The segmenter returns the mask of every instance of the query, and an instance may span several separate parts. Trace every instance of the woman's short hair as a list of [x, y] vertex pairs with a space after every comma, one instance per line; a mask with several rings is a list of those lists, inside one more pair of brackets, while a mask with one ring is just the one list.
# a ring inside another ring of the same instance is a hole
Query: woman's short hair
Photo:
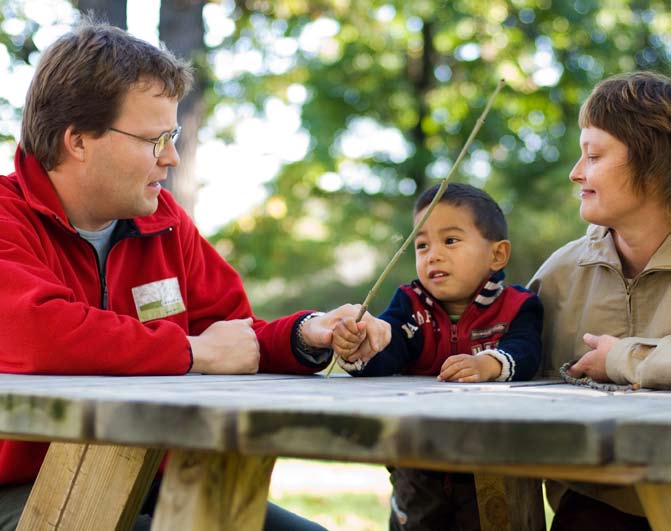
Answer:
[[661, 198], [667, 206], [671, 206], [671, 79], [660, 74], [642, 71], [610, 77], [599, 83], [581, 107], [579, 118], [579, 126], [583, 128], [591, 126], [604, 130], [626, 145], [628, 149], [629, 164], [632, 171], [632, 185], [637, 194], [654, 194]]
[[191, 87], [193, 75], [188, 63], [176, 58], [167, 50], [158, 48], [117, 28], [85, 19], [77, 28], [61, 37], [44, 51], [27, 94], [21, 130], [21, 147], [25, 153], [34, 155], [47, 171], [58, 165], [62, 149], [62, 140], [65, 130], [72, 125], [77, 132], [88, 132], [100, 137], [111, 126], [118, 116], [123, 98], [135, 84], [146, 81], [157, 81], [163, 85], [162, 95], [180, 100]]

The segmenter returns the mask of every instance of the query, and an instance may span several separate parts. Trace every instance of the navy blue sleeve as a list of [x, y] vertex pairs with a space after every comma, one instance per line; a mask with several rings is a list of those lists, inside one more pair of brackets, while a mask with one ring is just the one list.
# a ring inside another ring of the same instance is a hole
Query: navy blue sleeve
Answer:
[[402, 373], [409, 364], [418, 359], [423, 347], [423, 338], [420, 330], [413, 316], [412, 304], [409, 298], [402, 290], [398, 288], [388, 306], [379, 318], [391, 324], [392, 337], [388, 346], [376, 355], [365, 365], [361, 371], [350, 373], [359, 376], [382, 376]]
[[543, 316], [543, 309], [539, 296], [533, 295], [523, 303], [517, 315], [511, 323], [508, 330], [495, 349], [509, 358], [510, 370], [510, 377], [506, 380], [518, 381], [529, 380], [533, 378], [539, 368], [541, 357], [541, 339]]

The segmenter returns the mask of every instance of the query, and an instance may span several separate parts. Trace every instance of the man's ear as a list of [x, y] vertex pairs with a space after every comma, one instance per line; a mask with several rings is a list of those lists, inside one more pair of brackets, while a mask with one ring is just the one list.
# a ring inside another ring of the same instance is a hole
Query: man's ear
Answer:
[[84, 162], [85, 158], [85, 139], [82, 133], [76, 131], [73, 125], [70, 125], [65, 131], [63, 138], [63, 152], [64, 158], [73, 158], [80, 162]]
[[511, 252], [511, 242], [508, 240], [500, 240], [492, 243], [492, 261], [489, 268], [494, 272], [501, 270], [506, 266], [509, 260]]

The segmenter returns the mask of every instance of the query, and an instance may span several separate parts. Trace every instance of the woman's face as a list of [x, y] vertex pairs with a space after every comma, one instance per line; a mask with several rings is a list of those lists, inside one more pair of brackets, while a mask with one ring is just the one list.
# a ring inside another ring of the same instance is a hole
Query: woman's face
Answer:
[[632, 187], [631, 180], [632, 171], [628, 162], [628, 149], [626, 145], [604, 130], [594, 127], [588, 127], [581, 130], [580, 140], [581, 156], [570, 173], [569, 179], [580, 186], [580, 215], [587, 222], [616, 229], [634, 224], [638, 225], [646, 215], [646, 209], [657, 202], [648, 197], [637, 195]]

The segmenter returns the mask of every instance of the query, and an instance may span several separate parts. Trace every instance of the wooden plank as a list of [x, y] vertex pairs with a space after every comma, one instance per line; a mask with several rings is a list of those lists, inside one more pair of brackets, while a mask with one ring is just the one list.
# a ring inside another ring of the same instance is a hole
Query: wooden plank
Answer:
[[523, 478], [507, 477], [478, 473], [475, 477], [478, 506], [482, 531], [546, 531], [541, 480]]
[[205, 406], [187, 405], [179, 407], [171, 407], [161, 403], [148, 403], [134, 402], [128, 403], [104, 402], [97, 405], [94, 431], [97, 439], [133, 445], [172, 448], [214, 450], [227, 451], [236, 450], [237, 445], [236, 426], [236, 415], [220, 409], [209, 408]]
[[[659, 410], [671, 397], [670, 393], [635, 393], [615, 395], [558, 384], [518, 385], [491, 383], [472, 385], [440, 383], [429, 377], [375, 378], [325, 378], [278, 375], [243, 376], [125, 377], [65, 377], [0, 375], [0, 395], [4, 392], [30, 409], [31, 400], [37, 405], [32, 413], [3, 416], [0, 406], [0, 431], [20, 436], [51, 437], [130, 445], [175, 447], [229, 451], [260, 455], [284, 455], [378, 462], [419, 461], [477, 466], [483, 463], [528, 466], [565, 464], [594, 466], [613, 463], [613, 433], [616, 426], [640, 416], [641, 412]], [[83, 421], [74, 428], [61, 428], [47, 420], [48, 400], [58, 400], [69, 411], [81, 406]], [[662, 468], [648, 468], [651, 473]]]
[[653, 531], [671, 531], [671, 484], [657, 484], [643, 483], [636, 486], [636, 489], [650, 524]]
[[635, 418], [618, 421], [614, 436], [615, 459], [619, 462], [638, 463], [645, 463], [650, 465], [652, 475], [648, 478], [652, 481], [671, 482], [671, 409], [665, 404], [664, 409], [641, 415]]
[[651, 475], [648, 467], [637, 465], [565, 465], [476, 463], [472, 464], [418, 460], [404, 460], [387, 463], [396, 466], [440, 470], [455, 472], [464, 472], [481, 473], [505, 476], [514, 476], [534, 478], [549, 478], [597, 483], [623, 485], [631, 485], [643, 481]]
[[[367, 413], [364, 403], [349, 411], [340, 409], [308, 411], [306, 405], [299, 410], [279, 411], [250, 409], [239, 413], [240, 451], [251, 453], [338, 459], [366, 459], [376, 462], [395, 460], [419, 460], [476, 464], [484, 461], [504, 464], [601, 464], [609, 461], [611, 456], [610, 436], [615, 424], [608, 420], [575, 419], [574, 410], [570, 419], [536, 421], [493, 412], [478, 414], [480, 409], [488, 409], [503, 401], [492, 397], [485, 401], [470, 400], [445, 401], [437, 407], [436, 416], [425, 417], [406, 415], [402, 404], [387, 403], [387, 409], [397, 414], [376, 415]], [[454, 409], [439, 416], [447, 401]], [[525, 408], [523, 400], [518, 407]]]
[[0, 431], [29, 436], [74, 439], [84, 439], [90, 436], [91, 431], [92, 406], [84, 401], [66, 399], [58, 397], [24, 396], [11, 393], [2, 393], [0, 397]]
[[163, 451], [151, 449], [80, 444], [52, 443], [48, 452], [19, 523], [18, 530], [74, 530], [88, 531], [92, 529], [109, 531], [130, 529], [163, 456]]
[[152, 531], [206, 531], [241, 530], [250, 531], [261, 530], [265, 517], [269, 484], [275, 457], [248, 457], [232, 453], [219, 453], [177, 450], [172, 452], [162, 484], [157, 508], [152, 524]]

